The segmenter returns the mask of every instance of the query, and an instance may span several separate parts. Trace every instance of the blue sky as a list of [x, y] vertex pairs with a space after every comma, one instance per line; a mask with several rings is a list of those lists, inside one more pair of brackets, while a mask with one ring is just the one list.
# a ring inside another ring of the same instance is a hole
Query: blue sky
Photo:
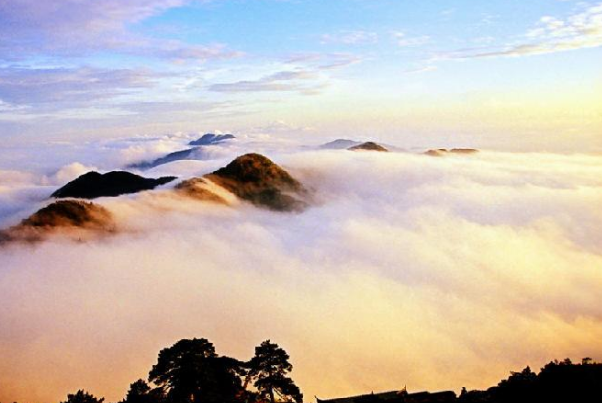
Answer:
[[358, 137], [393, 142], [406, 147], [458, 145], [521, 150], [602, 150], [602, 73], [602, 1], [543, 0], [524, 1], [414, 0], [53, 0], [9, 0], [0, 3], [0, 134], [5, 142], [12, 143], [164, 133], [178, 131], [203, 131], [268, 132], [279, 126], [278, 135], [302, 136], [316, 142], [335, 137]]

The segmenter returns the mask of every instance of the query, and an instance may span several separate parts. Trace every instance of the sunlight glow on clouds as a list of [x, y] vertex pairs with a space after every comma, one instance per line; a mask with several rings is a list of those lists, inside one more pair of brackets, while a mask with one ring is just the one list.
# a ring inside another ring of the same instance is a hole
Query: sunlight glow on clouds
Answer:
[[[183, 337], [204, 336], [215, 342], [220, 353], [249, 357], [255, 344], [267, 337], [278, 341], [292, 355], [296, 379], [307, 396], [327, 397], [407, 386], [412, 390], [487, 386], [505, 376], [509, 368], [536, 367], [553, 358], [601, 356], [602, 312], [597, 302], [602, 282], [602, 239], [598, 233], [602, 225], [602, 159], [598, 156], [575, 155], [482, 153], [468, 157], [435, 158], [401, 153], [379, 154], [324, 151], [293, 152], [289, 143], [273, 143], [269, 155], [315, 192], [316, 205], [301, 214], [277, 214], [242, 205], [233, 208], [186, 200], [165, 190], [97, 201], [116, 215], [120, 234], [85, 244], [58, 238], [36, 245], [13, 245], [0, 250], [0, 321], [12, 325], [0, 327], [0, 378], [3, 382], [0, 398], [37, 402], [60, 399], [67, 392], [81, 387], [114, 401], [122, 397], [131, 381], [145, 376], [160, 349]], [[22, 217], [63, 181], [86, 168], [82, 163], [63, 167], [51, 180], [23, 172], [1, 173], [3, 206], [13, 201], [31, 206], [19, 213]], [[153, 170], [153, 175], [180, 173], [200, 175], [228, 162], [226, 155], [217, 160], [178, 163]], [[240, 147], [262, 147], [259, 140], [233, 145], [240, 152]], [[123, 141], [115, 150], [131, 150], [136, 141]], [[171, 143], [168, 138], [147, 142], [162, 147]]]

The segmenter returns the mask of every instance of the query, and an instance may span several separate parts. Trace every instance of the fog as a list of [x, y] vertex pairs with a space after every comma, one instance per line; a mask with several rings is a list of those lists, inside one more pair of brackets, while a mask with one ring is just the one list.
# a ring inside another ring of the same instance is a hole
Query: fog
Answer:
[[[207, 337], [220, 353], [248, 360], [258, 344], [269, 337], [291, 354], [294, 378], [310, 403], [316, 395], [322, 398], [408, 387], [409, 391], [488, 387], [526, 364], [536, 368], [555, 358], [602, 358], [602, 235], [602, 156], [480, 152], [474, 155], [437, 158], [414, 154], [330, 151], [290, 148], [288, 142], [250, 140], [225, 147], [210, 160], [174, 162], [144, 173], [148, 175], [177, 174], [184, 178], [209, 172], [243, 151], [262, 151], [313, 191], [314, 204], [300, 214], [273, 213], [242, 203], [229, 206], [200, 202], [175, 195], [168, 186], [155, 191], [96, 201], [114, 213], [119, 230], [116, 235], [84, 243], [58, 237], [33, 245], [13, 244], [0, 248], [0, 401], [53, 402], [82, 387], [113, 402], [123, 398], [131, 382], [146, 377], [160, 350], [182, 338]], [[177, 149], [183, 142], [166, 144], [166, 139], [150, 139], [140, 146], [124, 140], [110, 159], [86, 158], [91, 150], [72, 158], [50, 159], [54, 169], [0, 171], [0, 221], [3, 227], [14, 224], [46, 203], [45, 198], [60, 185], [96, 165], [104, 169]]]

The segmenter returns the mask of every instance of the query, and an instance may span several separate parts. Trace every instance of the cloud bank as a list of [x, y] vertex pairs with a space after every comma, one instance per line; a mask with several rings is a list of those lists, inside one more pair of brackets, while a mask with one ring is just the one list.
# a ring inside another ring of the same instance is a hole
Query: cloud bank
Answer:
[[[165, 190], [98, 202], [114, 214], [121, 231], [115, 236], [84, 244], [57, 238], [35, 246], [11, 245], [0, 252], [0, 401], [54, 402], [80, 387], [114, 401], [122, 398], [130, 382], [146, 375], [160, 349], [184, 337], [208, 337], [221, 353], [243, 358], [252, 356], [254, 346], [268, 337], [282, 345], [291, 354], [295, 378], [307, 399], [407, 387], [411, 390], [486, 387], [507, 375], [507, 370], [540, 365], [553, 358], [602, 357], [602, 310], [598, 301], [602, 283], [602, 213], [602, 157], [579, 155], [481, 153], [477, 155], [440, 158], [401, 153], [355, 153], [344, 151], [297, 151], [273, 146], [269, 156], [315, 192], [316, 206], [300, 214], [277, 214], [242, 204], [233, 208], [192, 201]], [[5, 200], [16, 200], [21, 186], [43, 192], [39, 174], [14, 172], [0, 176]], [[225, 159], [167, 164], [163, 172], [199, 175], [223, 165]], [[55, 178], [79, 171], [76, 165]], [[30, 209], [43, 201], [32, 199]], [[250, 151], [260, 143], [246, 143]]]

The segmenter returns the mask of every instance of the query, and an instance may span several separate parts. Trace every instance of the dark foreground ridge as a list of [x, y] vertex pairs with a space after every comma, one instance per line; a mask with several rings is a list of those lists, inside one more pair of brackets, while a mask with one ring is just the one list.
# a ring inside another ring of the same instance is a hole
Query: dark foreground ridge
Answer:
[[240, 198], [257, 206], [283, 212], [300, 211], [308, 206], [301, 198], [306, 192], [305, 188], [287, 172], [269, 159], [259, 154], [252, 153], [238, 157], [225, 167], [218, 170], [201, 178], [195, 178], [183, 182], [177, 186], [178, 189], [187, 192], [190, 196], [202, 199], [217, 196], [207, 188], [207, 180], [222, 187]]
[[156, 187], [170, 182], [176, 179], [176, 177], [162, 177], [157, 179], [145, 178], [129, 172], [121, 171], [114, 171], [103, 174], [93, 171], [91, 171], [68, 183], [53, 193], [51, 197], [58, 198], [64, 198], [68, 197], [90, 199], [101, 197], [114, 197], [126, 194], [136, 193], [141, 191], [154, 189]]
[[456, 148], [452, 149], [432, 149], [423, 153], [426, 155], [432, 156], [439, 157], [445, 156], [451, 154], [463, 155], [474, 154], [480, 152], [476, 149], [464, 148]]
[[580, 364], [573, 364], [569, 359], [551, 362], [542, 368], [539, 374], [535, 373], [528, 367], [519, 372], [512, 372], [509, 378], [502, 380], [499, 384], [484, 391], [476, 390], [469, 391], [464, 388], [458, 397], [453, 391], [431, 393], [427, 392], [409, 393], [405, 388], [399, 391], [380, 393], [372, 393], [358, 396], [325, 400], [316, 399], [318, 403], [377, 403], [381, 402], [392, 403], [538, 403], [593, 403], [602, 401], [602, 364], [595, 363], [589, 358], [584, 358]]
[[28, 241], [33, 242], [41, 240], [49, 233], [59, 231], [75, 232], [81, 236], [85, 231], [97, 232], [110, 232], [114, 231], [114, 223], [111, 213], [103, 207], [93, 203], [76, 200], [61, 200], [50, 204], [36, 212], [28, 218], [23, 220], [20, 224], [0, 232], [0, 242], [17, 241]]
[[348, 150], [355, 151], [373, 151], [384, 152], [388, 152], [388, 149], [374, 142], [366, 142], [361, 144], [350, 147]]
[[[231, 357], [218, 355], [213, 344], [205, 338], [182, 339], [170, 347], [162, 349], [159, 353], [157, 362], [150, 370], [147, 381], [140, 379], [132, 383], [122, 403], [274, 403], [278, 402], [303, 403], [303, 394], [290, 376], [293, 367], [288, 354], [277, 344], [267, 340], [255, 348], [255, 354], [249, 361], [242, 361]], [[602, 365], [585, 357], [580, 364], [574, 364], [568, 359], [550, 362], [537, 375], [528, 367], [519, 372], [512, 372], [509, 378], [502, 380], [499, 384], [484, 391], [462, 389], [458, 397], [454, 391], [409, 393], [404, 386], [403, 390], [380, 393], [372, 393], [351, 397], [322, 400], [316, 397], [317, 403], [600, 403], [602, 395]], [[82, 389], [73, 394], [68, 394], [66, 401], [60, 403], [102, 403], [104, 399], [95, 397]]]
[[231, 139], [235, 139], [235, 136], [231, 134], [217, 134], [207, 133], [198, 139], [193, 141], [189, 142], [189, 145], [194, 146], [211, 145], [219, 143]]

